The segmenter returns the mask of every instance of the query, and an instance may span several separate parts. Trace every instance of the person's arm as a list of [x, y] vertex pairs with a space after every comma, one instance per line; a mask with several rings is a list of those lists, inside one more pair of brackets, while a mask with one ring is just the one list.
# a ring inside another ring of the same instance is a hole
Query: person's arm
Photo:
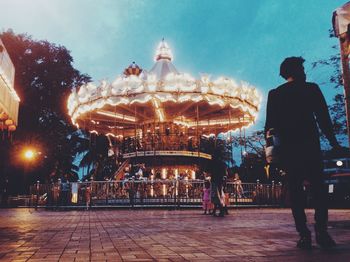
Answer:
[[268, 130], [276, 127], [276, 114], [274, 96], [275, 92], [274, 90], [270, 90], [268, 95], [266, 113], [266, 119], [264, 133], [266, 138]]
[[339, 146], [339, 144], [334, 134], [333, 130], [333, 126], [329, 113], [326, 101], [318, 85], [315, 85], [315, 96], [314, 111], [316, 118], [318, 124], [321, 130], [324, 134], [330, 143], [330, 145], [334, 148], [340, 147]]

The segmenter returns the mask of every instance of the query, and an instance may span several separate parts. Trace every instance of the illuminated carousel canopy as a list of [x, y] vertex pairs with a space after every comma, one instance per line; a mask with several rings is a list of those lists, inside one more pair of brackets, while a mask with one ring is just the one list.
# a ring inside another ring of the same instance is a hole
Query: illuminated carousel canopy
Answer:
[[124, 74], [119, 76], [111, 83], [103, 81], [98, 85], [90, 83], [84, 85], [77, 91], [73, 91], [68, 100], [68, 112], [73, 123], [79, 127], [88, 129], [92, 132], [116, 136], [123, 134], [132, 136], [135, 128], [141, 125], [145, 126], [156, 123], [172, 123], [184, 128], [200, 130], [203, 135], [212, 133], [216, 134], [249, 126], [256, 121], [261, 98], [256, 88], [243, 81], [237, 81], [231, 78], [222, 77], [212, 80], [209, 75], [202, 75], [197, 79], [186, 73], [179, 73], [172, 63], [173, 55], [167, 43], [163, 40], [158, 46], [155, 56], [155, 64], [152, 69], [147, 72], [134, 63], [124, 70]]

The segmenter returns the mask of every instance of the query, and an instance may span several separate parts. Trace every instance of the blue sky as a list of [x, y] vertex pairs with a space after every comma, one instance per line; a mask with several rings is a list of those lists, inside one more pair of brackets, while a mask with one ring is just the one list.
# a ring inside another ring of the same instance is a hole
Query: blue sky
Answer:
[[263, 96], [262, 109], [257, 123], [251, 130], [262, 128], [264, 123], [266, 98], [268, 90], [282, 83], [283, 79], [278, 76], [279, 65], [286, 56], [303, 56], [306, 60], [305, 66], [309, 74], [309, 80], [319, 83], [329, 102], [334, 91], [325, 83], [329, 74], [328, 69], [310, 70], [310, 63], [319, 59], [328, 57], [332, 53], [331, 46], [337, 44], [337, 40], [328, 38], [328, 31], [331, 27], [331, 18], [333, 10], [346, 2], [335, 0], [296, 0], [292, 1], [276, 0], [162, 0], [120, 0], [116, 1], [96, 0], [1, 0], [0, 30], [11, 28], [17, 33], [28, 33], [35, 39], [44, 39], [67, 47], [73, 56], [75, 67], [84, 73], [88, 73], [96, 81], [104, 79], [112, 80], [118, 75], [133, 61], [148, 70], [153, 66], [153, 55], [160, 40], [164, 37], [174, 52], [174, 64], [180, 72], [186, 72], [196, 77], [201, 73], [209, 73], [215, 78], [222, 75], [246, 81], [257, 87]]

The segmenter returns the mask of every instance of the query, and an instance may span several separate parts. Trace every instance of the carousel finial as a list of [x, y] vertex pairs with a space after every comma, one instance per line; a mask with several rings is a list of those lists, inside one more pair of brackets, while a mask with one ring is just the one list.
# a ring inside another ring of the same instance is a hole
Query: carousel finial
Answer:
[[155, 61], [160, 61], [158, 60], [165, 59], [171, 61], [173, 60], [173, 55], [171, 50], [167, 43], [165, 42], [164, 37], [163, 37], [161, 42], [160, 42], [156, 51], [155, 57]]

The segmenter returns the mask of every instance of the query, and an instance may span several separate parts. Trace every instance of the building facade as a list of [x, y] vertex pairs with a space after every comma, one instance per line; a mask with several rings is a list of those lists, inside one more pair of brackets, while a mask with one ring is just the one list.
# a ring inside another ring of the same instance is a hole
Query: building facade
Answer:
[[0, 127], [3, 132], [12, 132], [16, 130], [18, 123], [18, 118], [19, 104], [20, 100], [14, 88], [15, 68], [5, 47], [3, 43], [0, 38], [0, 122]]

